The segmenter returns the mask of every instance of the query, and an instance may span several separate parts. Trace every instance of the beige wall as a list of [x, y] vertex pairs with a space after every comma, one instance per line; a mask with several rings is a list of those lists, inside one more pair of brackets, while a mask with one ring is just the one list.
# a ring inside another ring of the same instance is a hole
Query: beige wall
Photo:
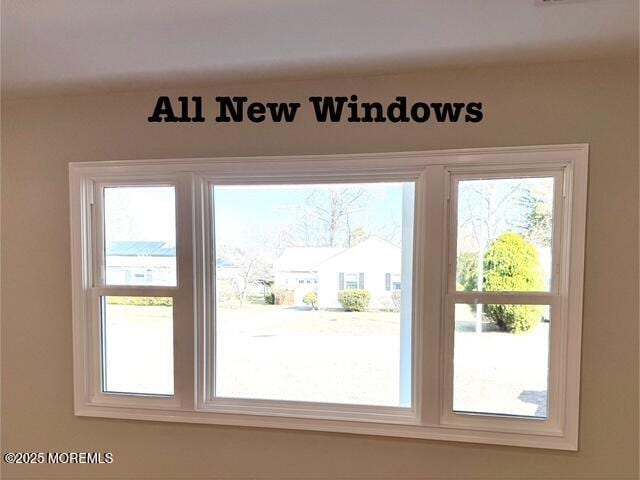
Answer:
[[[16, 466], [4, 469], [4, 478], [90, 478], [153, 478], [157, 479], [252, 478], [540, 478], [637, 478], [638, 434], [638, 63], [632, 59], [624, 61], [467, 69], [384, 76], [231, 84], [200, 88], [62, 97], [3, 102], [2, 121], [2, 446], [4, 451], [114, 451], [115, 462], [108, 466]], [[172, 157], [362, 152], [586, 142], [591, 145], [588, 207], [580, 440], [579, 452], [566, 452], [338, 434], [85, 418], [73, 417], [70, 267], [67, 162]], [[335, 95], [357, 93], [362, 99], [391, 101], [398, 94], [417, 100], [483, 101], [486, 120], [479, 124], [428, 125], [416, 124], [316, 124], [309, 114], [290, 124], [148, 124], [146, 120], [158, 94], [213, 96], [239, 94], [266, 100], [301, 100], [313, 94]]]

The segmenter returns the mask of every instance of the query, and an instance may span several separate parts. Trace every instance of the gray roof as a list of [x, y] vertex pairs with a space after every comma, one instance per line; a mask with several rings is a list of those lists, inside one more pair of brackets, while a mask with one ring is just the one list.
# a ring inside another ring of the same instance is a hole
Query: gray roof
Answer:
[[169, 246], [165, 241], [113, 241], [107, 243], [106, 254], [108, 256], [143, 256], [166, 257], [172, 257], [176, 255], [176, 251], [175, 246]]

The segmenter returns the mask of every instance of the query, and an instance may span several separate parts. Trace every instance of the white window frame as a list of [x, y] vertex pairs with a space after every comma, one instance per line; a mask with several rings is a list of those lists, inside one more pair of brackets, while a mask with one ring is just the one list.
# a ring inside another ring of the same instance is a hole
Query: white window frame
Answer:
[[[443, 350], [444, 366], [443, 406], [441, 424], [463, 426], [468, 428], [479, 427], [500, 431], [507, 429], [511, 431], [537, 431], [561, 433], [561, 409], [557, 403], [560, 398], [562, 385], [558, 381], [567, 375], [557, 370], [565, 368], [563, 354], [562, 334], [561, 329], [565, 328], [565, 316], [561, 313], [563, 296], [560, 292], [568, 292], [568, 278], [562, 268], [559, 252], [568, 250], [566, 231], [569, 225], [563, 224], [563, 220], [569, 220], [570, 216], [564, 216], [566, 201], [565, 166], [551, 165], [535, 168], [503, 166], [488, 168], [466, 167], [455, 167], [448, 169], [449, 179], [449, 215], [448, 272], [446, 277], [445, 316], [450, 322], [445, 326]], [[456, 278], [458, 191], [459, 182], [467, 180], [484, 180], [526, 178], [554, 178], [553, 205], [551, 286], [548, 292], [504, 292], [456, 291]], [[531, 417], [518, 417], [513, 415], [495, 414], [487, 421], [487, 414], [478, 414], [471, 412], [457, 412], [453, 410], [453, 377], [455, 304], [529, 304], [549, 305], [551, 314], [549, 341], [549, 370], [547, 392], [547, 418]]]
[[[70, 164], [70, 179], [75, 415], [341, 432], [571, 450], [577, 450], [582, 306], [588, 150], [587, 144], [346, 155], [88, 162]], [[215, 317], [206, 298], [213, 298], [213, 228], [209, 193], [212, 184], [364, 183], [380, 181], [415, 181], [413, 240], [413, 268], [411, 304], [412, 321], [402, 329], [403, 340], [410, 350], [411, 384], [411, 408], [218, 398], [213, 395], [212, 357], [214, 345]], [[556, 175], [553, 257], [553, 282], [549, 293], [485, 293], [455, 292], [455, 221], [455, 195], [457, 182], [464, 178], [493, 178], [497, 175], [512, 176]], [[456, 300], [483, 303], [543, 303], [552, 305], [548, 415], [547, 419], [459, 413], [452, 410], [453, 308]], [[107, 286], [103, 284], [101, 189], [106, 185], [174, 185], [176, 189], [176, 229], [177, 287]], [[174, 317], [174, 396], [103, 393], [102, 389], [99, 297], [106, 295], [172, 296]]]

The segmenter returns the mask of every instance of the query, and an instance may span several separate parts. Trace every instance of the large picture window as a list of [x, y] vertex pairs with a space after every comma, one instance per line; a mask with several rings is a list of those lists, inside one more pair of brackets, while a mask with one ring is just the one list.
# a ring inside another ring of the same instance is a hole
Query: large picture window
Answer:
[[[413, 218], [407, 217], [403, 226], [403, 209], [413, 210], [414, 183], [327, 183], [323, 184], [258, 185], [212, 185], [212, 235], [216, 269], [212, 271], [217, 299], [212, 314], [215, 324], [215, 392], [214, 397], [280, 400], [346, 404], [401, 406], [401, 388], [410, 389], [410, 384], [400, 386], [401, 321], [411, 324], [410, 304], [403, 305], [384, 288], [384, 271], [402, 272], [402, 255], [412, 259]], [[411, 270], [405, 274], [410, 297]]]
[[577, 449], [579, 372], [587, 151], [584, 145], [338, 156], [89, 163], [71, 164], [75, 402], [78, 415], [307, 429], [567, 449]]

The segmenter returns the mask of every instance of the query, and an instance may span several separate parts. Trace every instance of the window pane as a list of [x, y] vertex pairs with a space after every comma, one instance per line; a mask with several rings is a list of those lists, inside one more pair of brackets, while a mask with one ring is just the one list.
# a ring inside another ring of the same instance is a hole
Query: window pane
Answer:
[[171, 297], [136, 297], [108, 296], [103, 298], [103, 321], [102, 330], [103, 352], [103, 387], [106, 392], [173, 395], [174, 391], [173, 364], [173, 305]]
[[457, 304], [455, 311], [455, 338], [453, 410], [463, 412], [540, 417], [547, 417], [548, 360], [549, 340], [549, 307], [533, 305], [477, 305]]
[[[410, 406], [410, 359], [411, 269], [414, 183], [385, 183], [379, 184], [256, 186], [215, 186], [214, 193], [216, 286], [216, 395], [222, 397], [397, 406]], [[388, 273], [393, 275], [394, 289], [385, 288]]]
[[145, 186], [143, 187], [108, 187], [104, 189], [105, 243], [105, 276], [107, 285], [139, 285], [176, 286], [175, 211], [175, 187]]
[[460, 181], [458, 185], [458, 218], [456, 291], [549, 291], [551, 280], [551, 257], [554, 178], [518, 178]]

